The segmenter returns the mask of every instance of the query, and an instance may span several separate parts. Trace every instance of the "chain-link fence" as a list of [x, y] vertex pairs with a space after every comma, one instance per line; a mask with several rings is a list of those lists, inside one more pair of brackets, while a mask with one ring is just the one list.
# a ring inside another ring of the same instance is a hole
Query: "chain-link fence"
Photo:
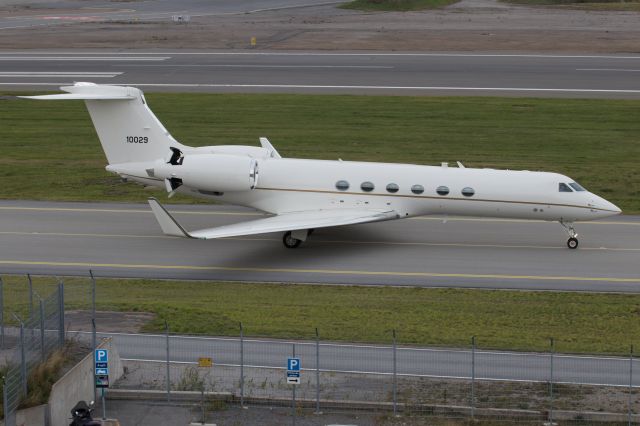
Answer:
[[[89, 280], [65, 290], [61, 283], [55, 292], [43, 300], [29, 287], [29, 308], [20, 311], [23, 318], [15, 316], [13, 323], [21, 326], [5, 328], [3, 301], [0, 296], [1, 338], [18, 342], [10, 352], [4, 386], [4, 405], [7, 425], [13, 425], [15, 411], [26, 392], [30, 370], [65, 340], [63, 304], [67, 307], [67, 326], [73, 329], [66, 337], [81, 340], [94, 347], [97, 338], [112, 337], [127, 368], [124, 379], [116, 384], [116, 388], [161, 391], [168, 401], [175, 402], [183, 391], [220, 393], [242, 406], [263, 405], [291, 407], [291, 417], [299, 413], [325, 413], [360, 410], [375, 411], [394, 414], [456, 418], [490, 418], [509, 423], [533, 421], [580, 422], [586, 419], [608, 420], [631, 424], [640, 420], [640, 403], [636, 397], [640, 374], [631, 348], [628, 357], [583, 356], [562, 354], [562, 342], [548, 341], [548, 351], [535, 353], [487, 350], [471, 336], [468, 347], [459, 349], [413, 347], [401, 344], [402, 332], [388, 331], [389, 342], [383, 345], [345, 344], [322, 341], [319, 331], [312, 341], [293, 341], [259, 339], [245, 336], [245, 331], [239, 323], [237, 337], [185, 336], [170, 334], [168, 323], [164, 334], [95, 333], [95, 324], [100, 328], [101, 314], [95, 312], [95, 281]], [[301, 379], [298, 385], [287, 384], [286, 363], [289, 357], [299, 358], [301, 363]]]
[[[23, 398], [28, 394], [29, 376], [37, 365], [45, 361], [49, 354], [58, 348], [64, 346], [64, 286], [62, 282], [58, 284], [56, 291], [44, 298], [35, 294], [37, 300], [33, 300], [34, 293], [31, 287], [31, 281], [29, 276], [30, 307], [27, 318], [22, 318], [15, 314], [11, 314], [20, 327], [14, 328], [5, 328], [4, 321], [4, 313], [2, 320], [2, 341], [3, 349], [9, 337], [16, 337], [16, 345], [11, 349], [5, 352], [5, 361], [6, 369], [3, 387], [3, 403], [5, 426], [15, 426], [16, 422], [15, 414]], [[0, 294], [3, 294], [2, 287], [2, 280], [0, 277]]]
[[[113, 337], [127, 368], [126, 378], [115, 386], [127, 389], [162, 390], [170, 402], [179, 391], [199, 391], [227, 393], [232, 400], [243, 405], [264, 404], [297, 407], [296, 411], [318, 412], [372, 410], [405, 415], [432, 415], [451, 418], [459, 417], [496, 418], [511, 422], [527, 421], [570, 422], [596, 418], [631, 424], [639, 420], [640, 404], [634, 396], [640, 380], [638, 361], [631, 357], [601, 357], [557, 354], [552, 340], [547, 353], [531, 353], [484, 350], [478, 348], [474, 338], [466, 349], [437, 349], [400, 346], [391, 341], [389, 345], [340, 344], [317, 341], [285, 341], [245, 338], [222, 338], [198, 336], [98, 333], [99, 337]], [[302, 369], [300, 385], [287, 384], [286, 359], [294, 356], [300, 359]], [[201, 358], [211, 358], [212, 367], [203, 366]]]

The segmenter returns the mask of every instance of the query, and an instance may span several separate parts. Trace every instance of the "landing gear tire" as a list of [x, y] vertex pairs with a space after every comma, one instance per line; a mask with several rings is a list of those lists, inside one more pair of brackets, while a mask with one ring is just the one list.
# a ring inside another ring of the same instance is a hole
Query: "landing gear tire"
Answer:
[[567, 245], [569, 249], [575, 249], [577, 248], [579, 243], [577, 238], [573, 237], [572, 237], [567, 240]]
[[283, 239], [283, 243], [286, 248], [293, 249], [299, 247], [302, 242], [301, 240], [292, 237], [292, 235], [291, 231], [289, 231], [284, 234]]

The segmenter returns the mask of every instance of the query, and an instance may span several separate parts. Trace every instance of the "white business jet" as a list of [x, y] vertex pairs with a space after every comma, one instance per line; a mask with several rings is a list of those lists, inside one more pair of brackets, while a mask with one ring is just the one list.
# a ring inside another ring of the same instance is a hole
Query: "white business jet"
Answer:
[[208, 239], [278, 232], [284, 232], [283, 243], [288, 248], [296, 248], [317, 228], [375, 222], [426, 215], [449, 215], [558, 221], [568, 233], [567, 247], [577, 249], [578, 239], [572, 223], [603, 218], [622, 213], [617, 206], [590, 192], [568, 177], [557, 173], [466, 168], [460, 163], [455, 167], [380, 163], [282, 158], [266, 138], [260, 138], [261, 146], [210, 146], [193, 148], [181, 144], [174, 139], [150, 110], [141, 91], [137, 88], [78, 83], [60, 89], [68, 93], [27, 97], [44, 100], [84, 100], [109, 163], [106, 169], [128, 180], [165, 189], [170, 195], [180, 193], [253, 208], [268, 213], [269, 217], [221, 227], [192, 231], [184, 229], [154, 197], [148, 201], [164, 234], [189, 238]]

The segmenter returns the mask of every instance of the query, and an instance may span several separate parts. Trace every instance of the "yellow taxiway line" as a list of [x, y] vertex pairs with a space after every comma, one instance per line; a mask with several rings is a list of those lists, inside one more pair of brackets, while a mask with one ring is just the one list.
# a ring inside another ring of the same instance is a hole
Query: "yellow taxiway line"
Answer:
[[640, 283], [640, 277], [621, 278], [617, 277], [594, 277], [523, 275], [483, 274], [448, 273], [375, 271], [322, 269], [284, 268], [243, 267], [206, 266], [188, 265], [165, 265], [143, 264], [99, 263], [76, 262], [30, 261], [18, 260], [0, 260], [0, 265], [43, 266], [68, 267], [103, 268], [128, 269], [173, 270], [204, 271], [256, 272], [269, 273], [316, 274], [335, 275], [401, 277], [444, 278], [486, 279], [507, 280], [567, 281], [604, 282], [631, 283]]
[[[340, 244], [394, 246], [414, 246], [437, 247], [460, 247], [483, 248], [530, 249], [546, 249], [567, 250], [564, 246], [519, 245], [471, 243], [444, 243], [412, 241], [370, 241], [314, 239], [313, 242], [323, 244]], [[179, 237], [160, 235], [115, 234], [91, 233], [38, 232], [34, 231], [30, 232], [18, 231], [0, 231], [0, 235], [10, 235], [36, 237], [40, 236], [81, 237], [97, 238], [160, 239], [179, 239]], [[257, 241], [280, 241], [280, 238], [273, 238], [254, 236], [244, 236], [242, 237], [228, 237], [218, 239], [220, 240]], [[620, 248], [598, 247], [581, 247], [580, 250], [585, 251], [621, 251], [640, 252], [640, 248]]]

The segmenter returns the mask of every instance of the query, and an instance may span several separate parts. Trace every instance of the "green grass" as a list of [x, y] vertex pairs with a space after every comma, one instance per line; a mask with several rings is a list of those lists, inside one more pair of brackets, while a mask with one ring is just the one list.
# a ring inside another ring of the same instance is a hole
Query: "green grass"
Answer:
[[[637, 167], [640, 154], [640, 102], [628, 100], [583, 100], [518, 98], [373, 96], [180, 94], [148, 94], [147, 99], [159, 118], [178, 140], [188, 145], [245, 144], [258, 145], [258, 136], [267, 136], [283, 156], [292, 157], [438, 164], [443, 161], [462, 161], [468, 166], [555, 171], [569, 175], [592, 191], [609, 199], [628, 213], [640, 212], [640, 174]], [[134, 184], [124, 184], [103, 169], [106, 162], [86, 110], [81, 102], [49, 102], [4, 98], [0, 97], [0, 177], [3, 183], [0, 189], [0, 199], [145, 201], [149, 192]]]
[[460, 0], [354, 0], [340, 6], [340, 8], [369, 11], [411, 11], [437, 8], [446, 6], [455, 3]]
[[500, 0], [509, 3], [529, 5], [545, 5], [584, 9], [588, 10], [617, 11], [640, 11], [640, 1], [636, 0], [576, 0]]
[[[312, 339], [317, 326], [323, 340], [387, 343], [391, 342], [391, 329], [397, 329], [399, 343], [415, 345], [468, 346], [472, 335], [477, 335], [479, 347], [520, 350], [547, 350], [549, 337], [555, 337], [560, 352], [609, 353], [625, 354], [631, 344], [640, 347], [640, 295], [630, 295], [542, 292], [492, 291], [382, 287], [358, 287], [319, 285], [299, 285], [143, 280], [98, 279], [98, 309], [105, 310], [153, 312], [158, 316], [144, 328], [147, 332], [162, 331], [165, 319], [173, 332], [234, 336], [238, 334], [238, 323], [242, 320], [247, 336]], [[24, 315], [27, 308], [26, 280], [22, 277], [5, 277], [5, 319], [10, 318], [8, 312], [15, 311]], [[65, 282], [65, 299], [68, 309], [89, 309], [90, 288], [88, 279], [68, 278]], [[35, 287], [40, 294], [49, 294], [56, 284], [53, 278], [36, 278]]]

